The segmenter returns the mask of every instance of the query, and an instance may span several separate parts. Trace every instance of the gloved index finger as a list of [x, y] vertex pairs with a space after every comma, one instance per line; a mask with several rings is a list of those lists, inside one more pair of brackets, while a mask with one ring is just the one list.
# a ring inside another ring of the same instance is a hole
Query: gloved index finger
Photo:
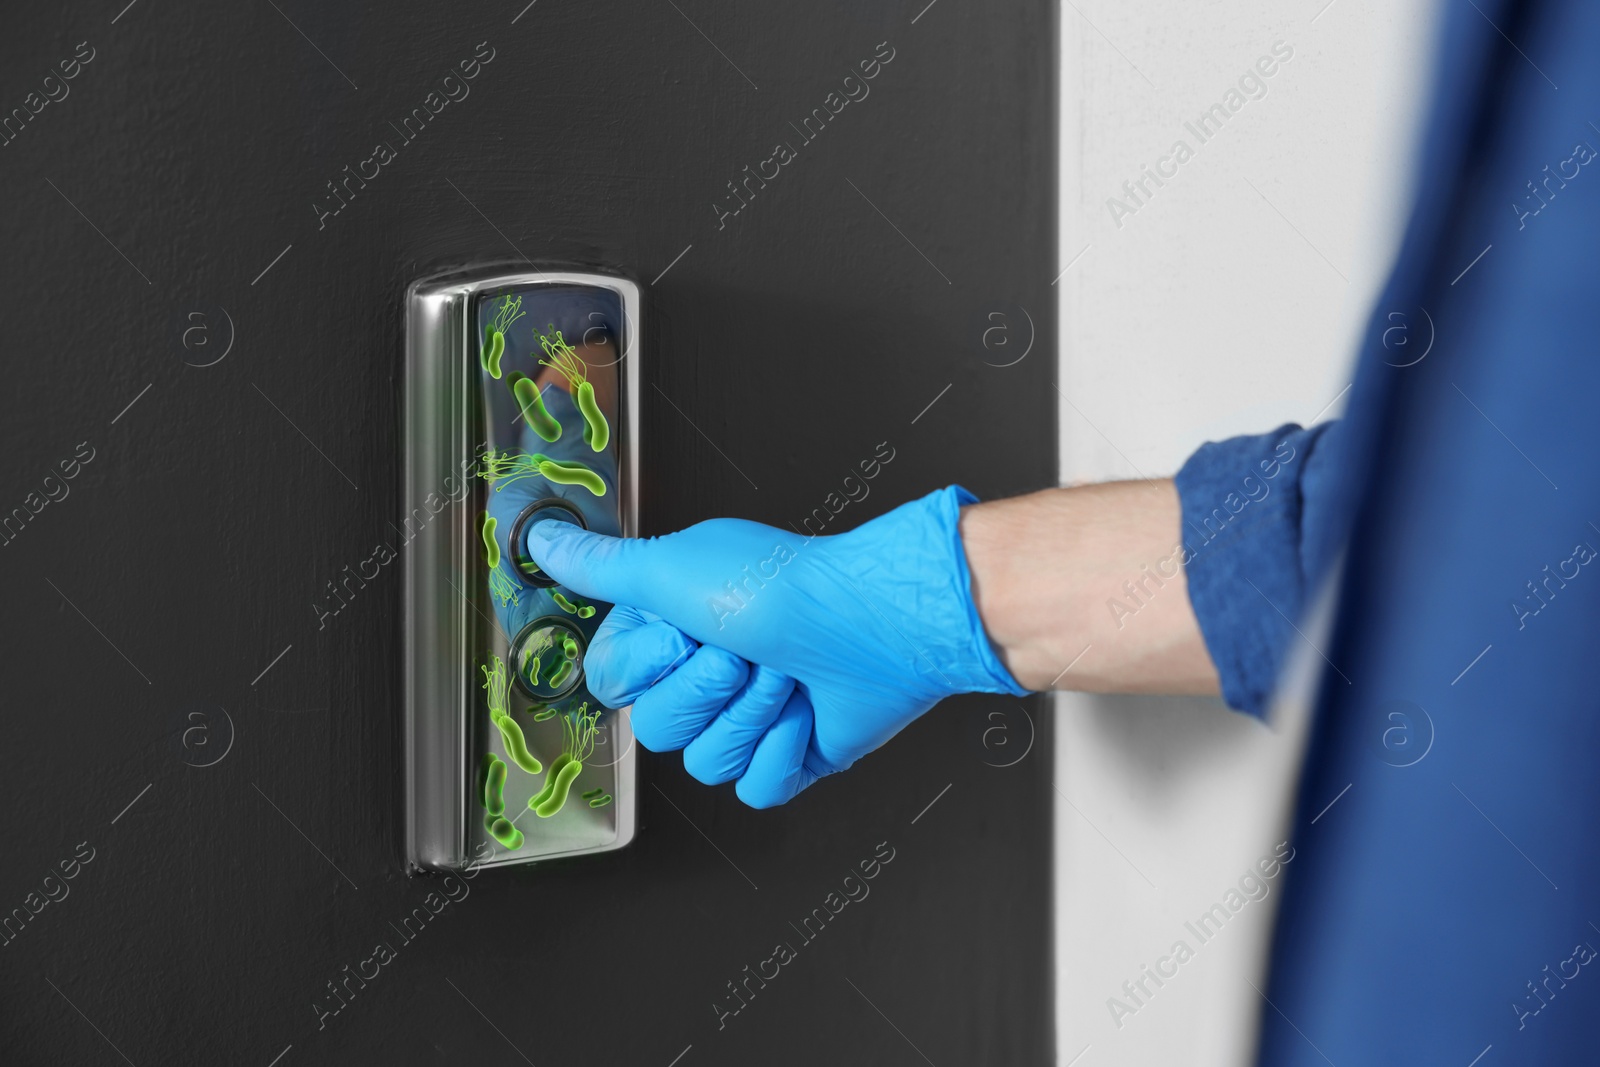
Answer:
[[524, 536], [526, 549], [543, 572], [563, 586], [588, 597], [614, 604], [650, 608], [648, 563], [640, 551], [648, 546], [636, 539], [611, 537], [586, 530], [574, 524], [549, 518], [531, 524]]

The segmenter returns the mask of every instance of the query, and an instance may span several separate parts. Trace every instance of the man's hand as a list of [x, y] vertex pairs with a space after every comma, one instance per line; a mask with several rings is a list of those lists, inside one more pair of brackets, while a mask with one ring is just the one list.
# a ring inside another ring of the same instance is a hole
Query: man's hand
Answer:
[[843, 535], [809, 538], [744, 520], [717, 519], [653, 540], [623, 540], [590, 533], [561, 522], [540, 522], [529, 531], [527, 549], [546, 573], [581, 594], [617, 605], [593, 640], [584, 662], [591, 693], [612, 707], [634, 702], [633, 729], [641, 744], [653, 750], [685, 749], [685, 768], [708, 785], [736, 779], [739, 797], [756, 808], [782, 804], [823, 775], [846, 769], [946, 696], [964, 692], [1025, 693], [999, 660], [979, 620], [958, 527], [966, 492], [953, 486], [912, 502]]

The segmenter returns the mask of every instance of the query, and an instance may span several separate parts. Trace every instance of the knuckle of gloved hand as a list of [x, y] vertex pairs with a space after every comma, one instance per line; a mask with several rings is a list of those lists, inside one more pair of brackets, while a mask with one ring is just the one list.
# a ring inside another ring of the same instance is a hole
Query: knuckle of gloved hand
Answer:
[[749, 667], [743, 659], [718, 647], [707, 645], [695, 653], [696, 677], [700, 691], [705, 694], [726, 693], [730, 694], [742, 687], [748, 675]]
[[640, 630], [640, 634], [649, 633], [654, 642], [649, 654], [656, 662], [664, 665], [662, 671], [667, 674], [683, 665], [701, 646], [669, 623], [662, 622]]
[[820, 740], [809, 749], [803, 762], [818, 778], [848, 769], [858, 760], [860, 754]]
[[734, 776], [727, 771], [725, 758], [721, 754], [710, 752], [704, 748], [691, 744], [684, 751], [684, 766], [687, 773], [702, 784], [709, 786], [714, 786], [722, 784]]
[[768, 809], [782, 804], [785, 798], [777, 784], [746, 775], [736, 783], [736, 795], [746, 806], [759, 810]]
[[607, 708], [615, 709], [625, 706], [629, 701], [629, 693], [614, 675], [615, 673], [608, 660], [602, 659], [597, 662], [590, 663], [586, 662], [586, 676], [585, 681], [591, 695]]
[[583, 658], [584, 680], [591, 695], [606, 707], [616, 709], [630, 702], [623, 676], [628, 672], [619, 663], [621, 650], [601, 635], [597, 635], [597, 639], [589, 648]]
[[742, 732], [758, 731], [770, 723], [773, 717], [773, 705], [776, 701], [772, 699], [763, 699], [748, 690], [727, 705], [725, 715], [729, 726]]
[[641, 713], [637, 708], [633, 717], [633, 732], [638, 743], [647, 750], [658, 753], [672, 751], [683, 746], [676, 743], [674, 725], [666, 714], [652, 714], [648, 708]]
[[815, 778], [820, 778], [846, 770], [855, 762], [854, 758], [833, 759], [828, 757], [809, 753], [802, 764]]
[[779, 671], [768, 669], [758, 669], [751, 672], [747, 696], [751, 702], [765, 708], [771, 705], [786, 700], [796, 683], [793, 678]]
[[726, 714], [730, 726], [742, 732], [754, 731], [758, 733], [766, 728], [775, 718], [787, 696], [787, 690], [770, 691], [765, 687], [761, 690], [752, 687], [747, 689], [737, 698], [729, 703]]

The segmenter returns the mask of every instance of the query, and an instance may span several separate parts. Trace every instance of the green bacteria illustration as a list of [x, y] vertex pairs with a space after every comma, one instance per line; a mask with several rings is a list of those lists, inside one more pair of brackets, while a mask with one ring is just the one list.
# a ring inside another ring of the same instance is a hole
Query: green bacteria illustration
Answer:
[[498, 600], [503, 607], [517, 603], [519, 599], [519, 587], [503, 567], [497, 567], [491, 572], [489, 582], [491, 594]]
[[492, 377], [500, 378], [500, 363], [504, 350], [504, 335], [498, 331], [491, 331], [490, 340], [484, 350], [482, 361], [484, 368], [488, 370]]
[[[558, 607], [566, 613], [575, 615], [581, 619], [590, 619], [596, 612], [594, 606], [573, 600], [558, 590], [552, 592], [552, 598]], [[569, 653], [569, 659], [573, 654]]]
[[571, 659], [562, 659], [556, 665], [547, 679], [546, 684], [551, 690], [559, 690], [573, 673], [574, 665]]
[[592, 384], [587, 379], [587, 366], [552, 324], [547, 324], [550, 334], [536, 334], [548, 359], [539, 361], [541, 365], [550, 367], [565, 377], [580, 412], [585, 419], [584, 439], [596, 453], [604, 451], [609, 441], [609, 424], [597, 404]]
[[549, 818], [560, 812], [565, 805], [572, 785], [583, 769], [583, 761], [589, 758], [594, 750], [600, 711], [589, 712], [586, 701], [577, 710], [568, 712], [562, 719], [565, 742], [562, 754], [552, 763], [544, 788], [528, 800], [528, 806], [541, 818]]
[[481, 366], [495, 379], [501, 379], [500, 362], [505, 350], [506, 336], [511, 326], [526, 313], [521, 311], [522, 296], [507, 296], [503, 297], [483, 341], [480, 357]]
[[543, 771], [543, 765], [529, 750], [521, 727], [509, 714], [507, 709], [508, 683], [503, 661], [496, 655], [491, 666], [480, 667], [485, 677], [483, 688], [488, 692], [487, 700], [491, 721], [499, 729], [506, 752], [513, 762], [527, 774], [536, 775]]
[[552, 482], [559, 484], [578, 485], [588, 490], [595, 496], [605, 496], [606, 488], [603, 479], [594, 471], [582, 463], [575, 461], [559, 461], [546, 459], [538, 464], [538, 472]]
[[485, 560], [488, 567], [494, 569], [500, 564], [501, 552], [496, 537], [497, 519], [485, 512], [482, 517], [482, 537], [485, 547]]
[[478, 476], [491, 484], [497, 492], [506, 486], [523, 478], [540, 475], [539, 466], [550, 458], [540, 453], [517, 453], [506, 451], [496, 451], [491, 449], [484, 454], [476, 472]]
[[508, 754], [521, 769], [531, 775], [539, 774], [543, 769], [542, 763], [530, 753], [527, 747], [524, 735], [519, 725], [509, 715], [497, 720], [496, 724], [499, 728]]
[[[569, 699], [566, 690], [581, 691], [585, 637], [578, 620], [594, 619], [597, 608], [559, 587], [529, 602], [537, 609], [553, 602], [540, 618], [520, 622], [507, 660], [490, 648], [467, 662], [479, 664], [488, 717], [500, 736], [496, 745], [490, 732], [472, 784], [486, 835], [502, 849], [515, 850], [542, 836], [530, 829], [527, 838], [510, 817], [508, 803], [521, 812], [521, 799], [537, 787], [525, 806], [543, 820], [559, 815], [575, 795], [574, 807], [598, 809], [614, 804], [613, 795], [593, 780], [609, 776], [603, 767], [590, 774], [587, 789], [579, 781], [597, 748], [602, 709], [590, 710], [590, 701]], [[524, 304], [524, 296], [512, 293], [490, 297], [480, 308], [480, 369], [499, 384], [484, 399], [493, 401], [493, 422], [509, 429], [490, 432], [487, 445], [513, 444], [510, 449], [483, 448], [474, 473], [496, 492], [529, 478], [544, 479], [523, 488], [540, 496], [583, 496], [564, 487], [579, 487], [598, 499], [609, 495], [603, 463], [556, 457], [516, 446], [554, 444], [575, 427], [594, 454], [608, 452], [612, 429], [596, 395], [596, 382], [605, 388], [610, 372], [596, 366], [592, 382], [587, 345], [573, 346], [553, 324], [530, 332], [540, 347], [528, 351], [526, 327], [516, 325], [530, 312], [543, 318], [541, 307]], [[502, 608], [517, 603], [526, 578], [539, 568], [499, 541], [499, 519], [485, 510], [479, 513], [479, 535], [490, 594]], [[550, 405], [533, 373], [541, 376], [546, 387], [566, 388], [583, 421], [581, 427], [565, 426], [551, 411], [566, 412], [565, 397], [553, 393]], [[519, 774], [545, 777], [538, 782], [511, 782], [513, 765]], [[530, 740], [548, 757], [555, 756], [547, 767], [534, 753]], [[504, 387], [516, 402], [515, 413], [505, 410]], [[561, 743], [556, 754], [554, 720], [561, 723]], [[534, 358], [554, 375], [527, 366]], [[512, 688], [520, 715], [512, 716]], [[531, 429], [539, 441], [523, 435]]]
[[596, 496], [605, 496], [606, 486], [599, 474], [580, 462], [554, 460], [542, 453], [518, 453], [489, 450], [482, 458], [476, 472], [478, 476], [493, 485], [496, 492], [523, 478], [540, 476], [558, 484], [582, 486]]
[[484, 556], [485, 562], [490, 569], [489, 584], [491, 594], [504, 606], [516, 603], [519, 599], [519, 587], [512, 577], [500, 565], [502, 561], [501, 551], [496, 537], [497, 519], [486, 512], [482, 515], [481, 533], [485, 551]]
[[507, 714], [508, 686], [503, 662], [497, 654], [492, 659], [492, 665], [484, 665], [480, 667], [485, 677], [483, 687], [487, 692], [487, 704], [492, 722]]
[[517, 372], [510, 381], [513, 394], [517, 401], [524, 421], [546, 442], [554, 442], [560, 439], [563, 431], [560, 422], [550, 415], [544, 404], [541, 391], [532, 379]]
[[482, 792], [482, 803], [489, 815], [496, 816], [504, 813], [504, 798], [503, 794], [507, 771], [507, 765], [492, 753], [485, 753]]
[[504, 817], [504, 789], [507, 765], [492, 753], [485, 753], [480, 776], [480, 800], [486, 811], [484, 822], [485, 828], [502, 846], [513, 849], [520, 847], [523, 842], [523, 835]]
[[[509, 667], [520, 690], [540, 707], [527, 709], [536, 715], [540, 713], [543, 705], [557, 702], [566, 695], [566, 691], [575, 687], [581, 675], [582, 634], [552, 615], [529, 625], [513, 644]], [[578, 651], [578, 656], [567, 656], [566, 647], [569, 640]]]
[[485, 826], [487, 830], [503, 847], [513, 850], [521, 847], [524, 841], [524, 835], [503, 816], [485, 815]]

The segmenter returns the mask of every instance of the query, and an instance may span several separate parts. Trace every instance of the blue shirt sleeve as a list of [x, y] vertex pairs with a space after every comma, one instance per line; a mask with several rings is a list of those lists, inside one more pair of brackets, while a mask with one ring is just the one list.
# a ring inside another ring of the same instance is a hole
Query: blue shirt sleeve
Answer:
[[[1593, 1063], [1600, 987], [1595, 901], [1600, 900], [1600, 565], [1600, 362], [1594, 355], [1600, 320], [1595, 254], [1600, 239], [1600, 62], [1600, 5], [1591, 0], [1479, 0], [1444, 6], [1433, 115], [1420, 149], [1421, 179], [1394, 271], [1367, 324], [1344, 418], [1298, 452], [1300, 471], [1280, 471], [1263, 503], [1276, 532], [1248, 525], [1255, 501], [1227, 521], [1239, 533], [1197, 542], [1189, 574], [1196, 610], [1234, 706], [1258, 711], [1284, 651], [1303, 641], [1285, 620], [1272, 640], [1273, 609], [1252, 582], [1293, 618], [1338, 556], [1344, 559], [1316, 687], [1292, 837], [1298, 856], [1285, 876], [1261, 1012], [1260, 1067], [1393, 1064]], [[1186, 520], [1211, 515], [1245, 460], [1259, 462], [1277, 442], [1270, 437], [1203, 448], [1178, 481]], [[1412, 324], [1419, 349], [1391, 350], [1393, 317]]]
[[1318, 491], [1330, 449], [1324, 441], [1332, 422], [1305, 430], [1291, 422], [1268, 433], [1206, 443], [1189, 458], [1175, 478], [1182, 512], [1183, 559], [1190, 599], [1210, 656], [1219, 671], [1222, 695], [1231, 708], [1263, 717], [1297, 620], [1318, 577], [1309, 561], [1323, 559], [1320, 542], [1330, 524], [1323, 523]]

